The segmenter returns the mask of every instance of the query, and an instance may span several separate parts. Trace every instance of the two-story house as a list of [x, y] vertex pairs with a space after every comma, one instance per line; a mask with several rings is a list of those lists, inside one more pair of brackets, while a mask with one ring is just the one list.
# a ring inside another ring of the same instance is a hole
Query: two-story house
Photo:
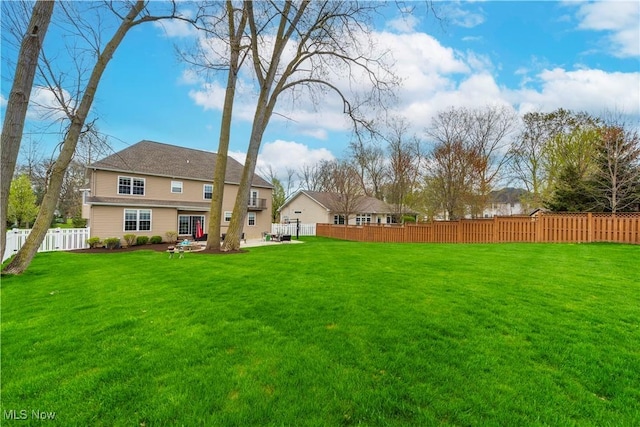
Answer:
[[[207, 234], [210, 207], [213, 189], [212, 183], [216, 158], [214, 153], [144, 140], [88, 166], [90, 185], [83, 195], [83, 217], [87, 219], [93, 236], [102, 238], [113, 237], [121, 238], [126, 234], [165, 237], [167, 232], [176, 231], [181, 238], [191, 238], [199, 225]], [[261, 177], [254, 175], [244, 228], [245, 238], [260, 238], [262, 232], [271, 228], [272, 185]], [[226, 171], [223, 204], [222, 233], [226, 233], [232, 213], [243, 169], [243, 165], [229, 157]]]

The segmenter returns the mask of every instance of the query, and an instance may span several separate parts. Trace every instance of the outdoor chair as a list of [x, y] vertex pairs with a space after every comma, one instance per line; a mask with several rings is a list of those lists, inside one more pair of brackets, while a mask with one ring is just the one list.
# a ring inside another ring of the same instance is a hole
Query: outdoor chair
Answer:
[[[246, 243], [245, 233], [243, 232], [240, 240], [245, 242]], [[226, 233], [222, 233], [221, 240], [222, 243], [224, 241], [226, 237]]]
[[291, 237], [293, 236], [289, 235], [284, 235], [280, 236], [280, 238], [281, 243], [282, 242], [286, 242], [285, 241], [291, 242]]

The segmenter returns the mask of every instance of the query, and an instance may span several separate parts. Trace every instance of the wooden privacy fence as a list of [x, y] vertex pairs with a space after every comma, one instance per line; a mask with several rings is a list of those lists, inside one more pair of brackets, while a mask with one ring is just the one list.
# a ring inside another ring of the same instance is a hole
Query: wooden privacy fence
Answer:
[[640, 213], [540, 213], [535, 216], [507, 217], [496, 217], [489, 219], [446, 221], [437, 221], [425, 223], [400, 225], [385, 225], [373, 224], [364, 226], [317, 224], [315, 235], [348, 240], [372, 242], [423, 243], [496, 243], [519, 242], [573, 243], [592, 242], [614, 242], [640, 244]]

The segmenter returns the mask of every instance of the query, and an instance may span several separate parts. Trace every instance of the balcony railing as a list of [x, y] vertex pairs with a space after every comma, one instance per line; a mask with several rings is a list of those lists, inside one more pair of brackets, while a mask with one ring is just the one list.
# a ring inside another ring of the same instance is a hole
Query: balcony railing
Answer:
[[248, 205], [248, 209], [253, 211], [258, 210], [263, 210], [267, 209], [267, 203], [266, 199], [260, 198], [250, 198], [249, 201]]

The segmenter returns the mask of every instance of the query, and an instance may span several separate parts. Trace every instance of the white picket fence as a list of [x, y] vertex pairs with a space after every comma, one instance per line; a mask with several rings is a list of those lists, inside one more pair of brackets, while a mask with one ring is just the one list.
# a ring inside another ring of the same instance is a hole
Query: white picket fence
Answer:
[[[271, 229], [271, 233], [276, 234], [289, 234], [296, 237], [297, 224], [293, 223], [285, 224], [273, 223]], [[299, 224], [299, 236], [316, 236], [316, 224], [314, 223], [312, 224]]]
[[[85, 242], [90, 236], [90, 228], [79, 228], [67, 229], [56, 228], [49, 229], [38, 251], [38, 252], [59, 251], [71, 250], [88, 248], [90, 246]], [[13, 229], [6, 232], [6, 246], [2, 262], [15, 254], [21, 248], [31, 231], [30, 229]]]

